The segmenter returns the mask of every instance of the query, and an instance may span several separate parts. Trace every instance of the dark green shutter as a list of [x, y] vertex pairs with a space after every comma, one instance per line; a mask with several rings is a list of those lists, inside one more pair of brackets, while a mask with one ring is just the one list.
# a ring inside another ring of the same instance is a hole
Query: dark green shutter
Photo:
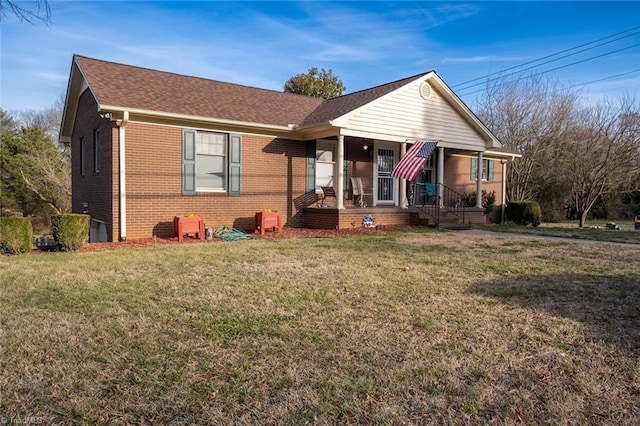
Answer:
[[477, 179], [478, 163], [478, 159], [476, 158], [471, 158], [471, 167], [470, 176], [471, 180], [476, 181]]
[[312, 140], [307, 142], [306, 146], [307, 150], [306, 160], [306, 192], [315, 192], [316, 179], [316, 141]]
[[488, 165], [488, 181], [493, 181], [494, 179], [494, 165], [495, 161], [493, 160], [489, 160], [487, 161]]
[[196, 195], [196, 157], [195, 130], [191, 129], [183, 129], [183, 139], [182, 162], [182, 195]]
[[241, 192], [241, 156], [242, 136], [238, 134], [230, 134], [229, 151], [229, 195], [234, 196], [239, 196]]

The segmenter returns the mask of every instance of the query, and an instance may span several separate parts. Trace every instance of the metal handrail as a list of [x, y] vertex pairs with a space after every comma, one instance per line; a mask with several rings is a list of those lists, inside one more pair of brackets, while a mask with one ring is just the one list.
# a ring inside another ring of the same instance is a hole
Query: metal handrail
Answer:
[[434, 218], [436, 227], [440, 227], [440, 213], [442, 209], [446, 208], [448, 212], [453, 214], [461, 219], [463, 224], [465, 223], [466, 217], [466, 211], [464, 203], [464, 195], [442, 184], [434, 184], [436, 189], [436, 194], [427, 198], [426, 195], [423, 203], [419, 205], [415, 197], [416, 194], [412, 194], [414, 198], [413, 206]]

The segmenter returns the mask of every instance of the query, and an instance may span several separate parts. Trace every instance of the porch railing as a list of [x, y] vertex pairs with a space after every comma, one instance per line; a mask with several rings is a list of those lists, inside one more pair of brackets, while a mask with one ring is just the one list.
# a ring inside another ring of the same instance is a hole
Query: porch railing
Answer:
[[444, 211], [455, 216], [464, 224], [465, 222], [465, 215], [464, 196], [452, 189], [442, 184], [434, 184], [435, 194], [432, 195], [425, 192], [423, 187], [423, 195], [415, 187], [412, 195], [413, 201], [413, 206], [434, 219], [436, 227], [440, 227], [441, 217], [441, 212]]

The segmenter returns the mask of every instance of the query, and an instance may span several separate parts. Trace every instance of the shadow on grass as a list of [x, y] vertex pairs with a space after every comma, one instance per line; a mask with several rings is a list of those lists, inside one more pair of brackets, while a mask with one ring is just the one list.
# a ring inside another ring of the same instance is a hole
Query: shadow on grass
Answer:
[[525, 308], [584, 323], [594, 338], [617, 345], [621, 349], [640, 354], [640, 280], [638, 275], [630, 276], [598, 276], [583, 274], [562, 274], [556, 275], [509, 277], [472, 284], [468, 292], [487, 297], [508, 305]]

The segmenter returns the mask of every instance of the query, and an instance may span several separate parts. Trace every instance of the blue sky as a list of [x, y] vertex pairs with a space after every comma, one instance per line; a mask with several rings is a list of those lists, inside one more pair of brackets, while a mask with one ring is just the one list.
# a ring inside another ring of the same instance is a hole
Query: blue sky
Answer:
[[53, 22], [49, 25], [20, 23], [12, 17], [1, 24], [1, 80], [0, 107], [9, 111], [47, 108], [65, 93], [73, 53], [100, 59], [281, 91], [286, 79], [311, 67], [330, 69], [344, 82], [348, 93], [428, 71], [435, 70], [472, 108], [481, 86], [465, 88], [464, 82], [515, 67], [527, 62], [604, 38], [599, 42], [546, 59], [575, 54], [547, 64], [532, 63], [530, 73], [545, 72], [565, 86], [579, 86], [586, 99], [620, 99], [625, 93], [640, 99], [640, 2], [491, 2], [469, 1], [431, 2], [407, 1], [396, 2], [362, 1], [339, 2], [317, 1], [291, 2], [163, 1], [50, 1]]

